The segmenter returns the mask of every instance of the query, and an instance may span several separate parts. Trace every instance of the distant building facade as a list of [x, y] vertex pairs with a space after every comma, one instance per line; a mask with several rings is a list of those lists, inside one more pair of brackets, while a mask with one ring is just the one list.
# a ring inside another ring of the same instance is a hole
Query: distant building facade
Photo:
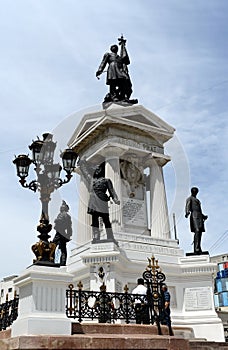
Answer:
[[10, 300], [14, 298], [14, 294], [16, 289], [15, 288], [14, 283], [14, 279], [19, 276], [15, 275], [12, 275], [4, 278], [3, 278], [1, 282], [0, 283], [0, 304], [4, 303], [6, 301], [6, 297], [8, 294], [8, 300]]
[[223, 323], [224, 327], [225, 338], [228, 343], [228, 255], [223, 254], [217, 256], [211, 257], [211, 261], [213, 262], [217, 262], [218, 266], [218, 270], [214, 280], [214, 301], [216, 310]]

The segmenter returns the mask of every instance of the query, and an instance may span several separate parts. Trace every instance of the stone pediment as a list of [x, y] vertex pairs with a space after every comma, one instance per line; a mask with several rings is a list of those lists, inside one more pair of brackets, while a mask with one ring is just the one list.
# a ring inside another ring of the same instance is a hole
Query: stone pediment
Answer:
[[157, 141], [161, 146], [172, 137], [175, 129], [160, 118], [159, 117], [142, 106], [134, 106], [124, 107], [112, 104], [109, 108], [96, 112], [85, 114], [69, 141], [69, 147], [74, 148], [82, 142], [98, 136], [100, 132], [110, 126], [114, 126], [119, 129], [128, 130], [132, 133], [138, 134], [138, 133], [146, 135], [157, 140]]

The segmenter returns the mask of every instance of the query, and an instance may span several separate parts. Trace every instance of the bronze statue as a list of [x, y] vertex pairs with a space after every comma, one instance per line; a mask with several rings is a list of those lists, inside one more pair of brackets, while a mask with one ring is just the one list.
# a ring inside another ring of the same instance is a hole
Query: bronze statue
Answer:
[[85, 160], [81, 160], [78, 164], [83, 175], [87, 181], [90, 193], [90, 196], [88, 206], [88, 212], [92, 217], [92, 230], [93, 238], [92, 243], [97, 243], [100, 241], [99, 218], [102, 218], [103, 222], [105, 226], [107, 235], [107, 239], [112, 241], [118, 245], [114, 238], [110, 220], [109, 217], [108, 201], [112, 198], [115, 204], [119, 205], [120, 202], [116, 193], [113, 187], [112, 181], [104, 177], [104, 164], [93, 167]]
[[56, 231], [53, 241], [59, 248], [61, 252], [60, 263], [61, 267], [66, 265], [67, 256], [67, 252], [66, 243], [70, 241], [72, 234], [72, 223], [70, 215], [68, 214], [69, 208], [69, 207], [65, 201], [63, 200], [60, 208], [60, 212], [54, 222], [55, 224], [54, 228]]
[[185, 215], [186, 219], [190, 214], [190, 226], [191, 232], [194, 232], [194, 254], [202, 254], [201, 244], [202, 232], [205, 232], [204, 221], [209, 217], [202, 213], [201, 205], [200, 201], [196, 197], [199, 191], [198, 188], [194, 187], [191, 190], [191, 196], [187, 198], [186, 203], [185, 211]]
[[106, 84], [109, 85], [110, 89], [109, 93], [105, 97], [104, 102], [120, 102], [118, 101], [127, 102], [133, 104], [139, 102], [136, 100], [129, 100], [132, 93], [132, 85], [128, 71], [128, 65], [130, 64], [130, 60], [126, 48], [126, 38], [125, 40], [122, 35], [120, 39], [118, 37], [120, 48], [121, 46], [120, 55], [118, 55], [118, 45], [112, 45], [110, 48], [110, 52], [104, 54], [102, 61], [96, 73], [99, 80], [99, 75], [102, 74], [107, 64], [108, 64]]

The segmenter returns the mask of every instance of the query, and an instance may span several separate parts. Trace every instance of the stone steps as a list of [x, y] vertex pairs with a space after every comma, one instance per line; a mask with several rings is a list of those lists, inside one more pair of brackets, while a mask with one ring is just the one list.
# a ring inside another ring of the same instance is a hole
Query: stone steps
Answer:
[[162, 335], [157, 335], [157, 327], [153, 325], [117, 324], [102, 324], [88, 323], [86, 324], [72, 323], [72, 335], [59, 336], [53, 335], [46, 335], [34, 336], [30, 335], [10, 338], [10, 330], [0, 332], [0, 350], [14, 350], [18, 349], [23, 350], [68, 350], [72, 349], [77, 350], [104, 350], [102, 349], [112, 350], [116, 349], [123, 350], [127, 349], [132, 350], [208, 350], [228, 350], [228, 343], [223, 343], [209, 342], [201, 340], [193, 339], [192, 335], [191, 328], [178, 327], [174, 327], [174, 336], [169, 336], [167, 327], [162, 326]]
[[92, 335], [88, 334], [84, 335], [63, 336], [23, 336], [7, 339], [9, 340], [1, 340], [0, 349], [5, 350], [19, 349], [24, 350], [55, 350], [59, 349], [63, 350], [76, 349], [74, 350], [89, 349], [100, 350], [105, 349], [109, 350], [116, 349], [130, 349], [145, 350], [149, 349], [158, 350], [190, 350], [188, 340], [174, 337], [151, 335], [114, 334], [102, 334]]

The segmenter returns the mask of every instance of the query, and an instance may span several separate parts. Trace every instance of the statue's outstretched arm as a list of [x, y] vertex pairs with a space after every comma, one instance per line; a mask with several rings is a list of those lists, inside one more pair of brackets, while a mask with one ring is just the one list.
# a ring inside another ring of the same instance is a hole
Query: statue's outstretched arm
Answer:
[[78, 164], [80, 168], [80, 170], [83, 176], [89, 184], [91, 183], [92, 179], [92, 173], [91, 175], [92, 171], [90, 167], [89, 167], [87, 162], [86, 161], [82, 159], [83, 160], [80, 160]]
[[112, 181], [109, 178], [108, 181], [108, 189], [110, 196], [113, 200], [116, 203], [114, 204], [118, 204], [119, 206], [120, 202], [119, 199], [113, 187]]
[[109, 54], [107, 52], [103, 57], [102, 61], [96, 73], [96, 76], [98, 76], [104, 71], [105, 67], [108, 62], [108, 58]]

